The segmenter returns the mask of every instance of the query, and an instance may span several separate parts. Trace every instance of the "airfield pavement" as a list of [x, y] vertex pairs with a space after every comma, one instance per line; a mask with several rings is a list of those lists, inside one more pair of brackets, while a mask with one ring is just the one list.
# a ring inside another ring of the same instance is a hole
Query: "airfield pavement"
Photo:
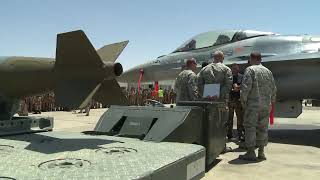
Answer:
[[[268, 180], [272, 179], [279, 180], [283, 179], [298, 180], [313, 180], [320, 179], [320, 108], [310, 107], [304, 107], [303, 113], [297, 118], [275, 118], [275, 124], [269, 129], [269, 143], [266, 149], [267, 160], [255, 163], [249, 163], [237, 159], [239, 155], [244, 153], [243, 150], [239, 149], [236, 144], [232, 142], [228, 142], [228, 146], [233, 148], [235, 151], [220, 155], [216, 162], [208, 171], [203, 179], [206, 180], [216, 179], [221, 180]], [[102, 114], [107, 110], [105, 109], [92, 109], [89, 117], [83, 114], [68, 112], [45, 112], [41, 115], [54, 117], [54, 131], [60, 131], [79, 132], [88, 130], [92, 130]]]

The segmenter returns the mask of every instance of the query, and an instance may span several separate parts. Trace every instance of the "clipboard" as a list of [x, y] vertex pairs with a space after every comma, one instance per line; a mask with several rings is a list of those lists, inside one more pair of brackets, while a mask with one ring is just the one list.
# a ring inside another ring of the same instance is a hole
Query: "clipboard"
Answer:
[[220, 97], [220, 84], [205, 84], [204, 87], [203, 98], [206, 98], [208, 96], [212, 96], [210, 97], [215, 96]]

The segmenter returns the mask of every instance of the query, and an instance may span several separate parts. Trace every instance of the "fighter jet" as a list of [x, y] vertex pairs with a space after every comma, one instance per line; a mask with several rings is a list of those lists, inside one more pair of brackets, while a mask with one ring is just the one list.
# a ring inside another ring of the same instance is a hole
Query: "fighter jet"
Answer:
[[320, 93], [319, 89], [320, 79], [318, 76], [320, 71], [320, 36], [302, 35], [282, 35], [270, 32], [265, 32], [249, 30], [226, 30], [224, 31], [210, 31], [195, 36], [184, 43], [170, 54], [161, 56], [150, 62], [140, 65], [128, 70], [119, 77], [119, 81], [124, 82], [138, 82], [139, 78], [143, 82], [149, 82], [175, 79], [188, 58], [196, 58], [198, 65], [198, 72], [203, 61], [212, 62], [211, 54], [218, 50], [223, 51], [225, 55], [225, 59], [224, 63], [228, 65], [235, 63], [239, 64], [243, 71], [247, 66], [251, 51], [257, 51], [261, 52], [263, 59], [263, 65], [269, 68], [274, 74], [278, 91], [277, 96], [278, 102], [276, 106], [276, 111], [278, 116], [287, 117], [297, 117], [302, 113], [301, 99], [320, 99]]
[[56, 59], [48, 58], [24, 57], [0, 57], [0, 120], [8, 120], [14, 115], [18, 108], [19, 100], [24, 97], [50, 91], [54, 91], [56, 99], [56, 105], [72, 109], [85, 107], [91, 99], [95, 99], [104, 104], [126, 104], [126, 100], [115, 77], [120, 75], [123, 71], [122, 67], [120, 63], [114, 63], [128, 43], [128, 41], [107, 45], [96, 51], [82, 30], [58, 34], [57, 36]]

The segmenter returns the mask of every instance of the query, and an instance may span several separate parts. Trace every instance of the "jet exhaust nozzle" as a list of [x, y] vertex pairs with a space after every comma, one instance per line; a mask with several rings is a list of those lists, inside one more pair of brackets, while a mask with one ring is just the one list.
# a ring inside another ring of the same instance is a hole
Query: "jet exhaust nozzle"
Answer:
[[123, 72], [123, 68], [121, 64], [119, 63], [114, 63], [114, 73], [116, 76], [120, 76]]

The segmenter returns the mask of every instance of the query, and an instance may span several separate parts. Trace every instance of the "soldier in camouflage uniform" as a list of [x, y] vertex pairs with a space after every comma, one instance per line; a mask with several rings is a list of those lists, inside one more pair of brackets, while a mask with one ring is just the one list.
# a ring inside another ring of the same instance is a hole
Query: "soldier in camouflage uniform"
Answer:
[[129, 101], [130, 105], [135, 105], [136, 98], [135, 93], [135, 89], [132, 87], [130, 91], [129, 97]]
[[[199, 93], [202, 98], [203, 94], [204, 86], [206, 84], [220, 84], [220, 97], [218, 97], [219, 100], [224, 101], [227, 103], [229, 100], [229, 93], [231, 89], [233, 80], [232, 81], [232, 76], [231, 69], [222, 63], [224, 59], [224, 55], [221, 51], [217, 51], [213, 54], [214, 62], [206, 66], [199, 72], [198, 77], [198, 85]], [[213, 97], [208, 97], [211, 99], [216, 99]]]
[[89, 114], [93, 104], [93, 101], [92, 98], [86, 106], [85, 109], [86, 115], [84, 116], [89, 116]]
[[175, 90], [177, 94], [176, 102], [177, 101], [193, 101], [198, 99], [197, 77], [197, 75], [195, 74], [197, 63], [196, 65], [196, 61], [193, 57], [192, 59], [187, 60], [186, 64], [186, 68], [180, 73], [176, 79], [175, 84]]
[[143, 89], [142, 92], [142, 106], [144, 106], [148, 97], [148, 90], [147, 89]]
[[41, 114], [42, 102], [42, 96], [37, 96], [35, 97], [34, 106], [34, 113], [37, 114]]
[[138, 91], [136, 94], [136, 105], [141, 106], [143, 105], [142, 98], [142, 94], [140, 90], [140, 94]]
[[170, 89], [169, 94], [169, 104], [174, 104], [175, 102], [175, 93], [173, 89]]
[[52, 92], [50, 92], [49, 97], [49, 111], [54, 111], [55, 109], [55, 104], [54, 93]]
[[271, 103], [274, 103], [276, 99], [276, 88], [272, 72], [261, 64], [261, 54], [258, 52], [253, 52], [250, 56], [250, 62], [249, 60], [251, 66], [246, 69], [243, 78], [241, 86], [241, 97], [240, 97], [242, 105], [245, 110], [244, 118], [245, 136], [245, 142], [247, 149], [247, 153], [239, 156], [240, 159], [252, 161], [256, 161], [255, 147], [257, 146], [259, 148], [258, 153], [258, 159], [265, 160], [266, 158], [264, 152], [264, 146], [266, 146], [268, 141], [268, 126], [270, 111]]
[[[212, 54], [213, 58], [213, 63], [210, 64], [206, 66], [199, 72], [198, 77], [198, 86], [201, 97], [211, 100], [225, 101], [226, 105], [226, 113], [222, 115], [222, 121], [226, 124], [227, 124], [228, 114], [228, 109], [227, 105], [229, 101], [229, 93], [232, 87], [233, 78], [232, 77], [232, 73], [230, 68], [223, 64], [224, 56], [223, 52], [219, 51], [216, 51], [216, 52]], [[203, 97], [203, 93], [205, 84], [220, 84], [220, 96], [218, 97]], [[225, 145], [224, 153], [233, 150]], [[227, 129], [225, 129], [225, 132], [227, 132]]]
[[19, 116], [28, 116], [28, 107], [26, 101], [26, 97], [24, 100], [23, 98], [20, 102], [20, 106], [18, 112], [17, 112]]

